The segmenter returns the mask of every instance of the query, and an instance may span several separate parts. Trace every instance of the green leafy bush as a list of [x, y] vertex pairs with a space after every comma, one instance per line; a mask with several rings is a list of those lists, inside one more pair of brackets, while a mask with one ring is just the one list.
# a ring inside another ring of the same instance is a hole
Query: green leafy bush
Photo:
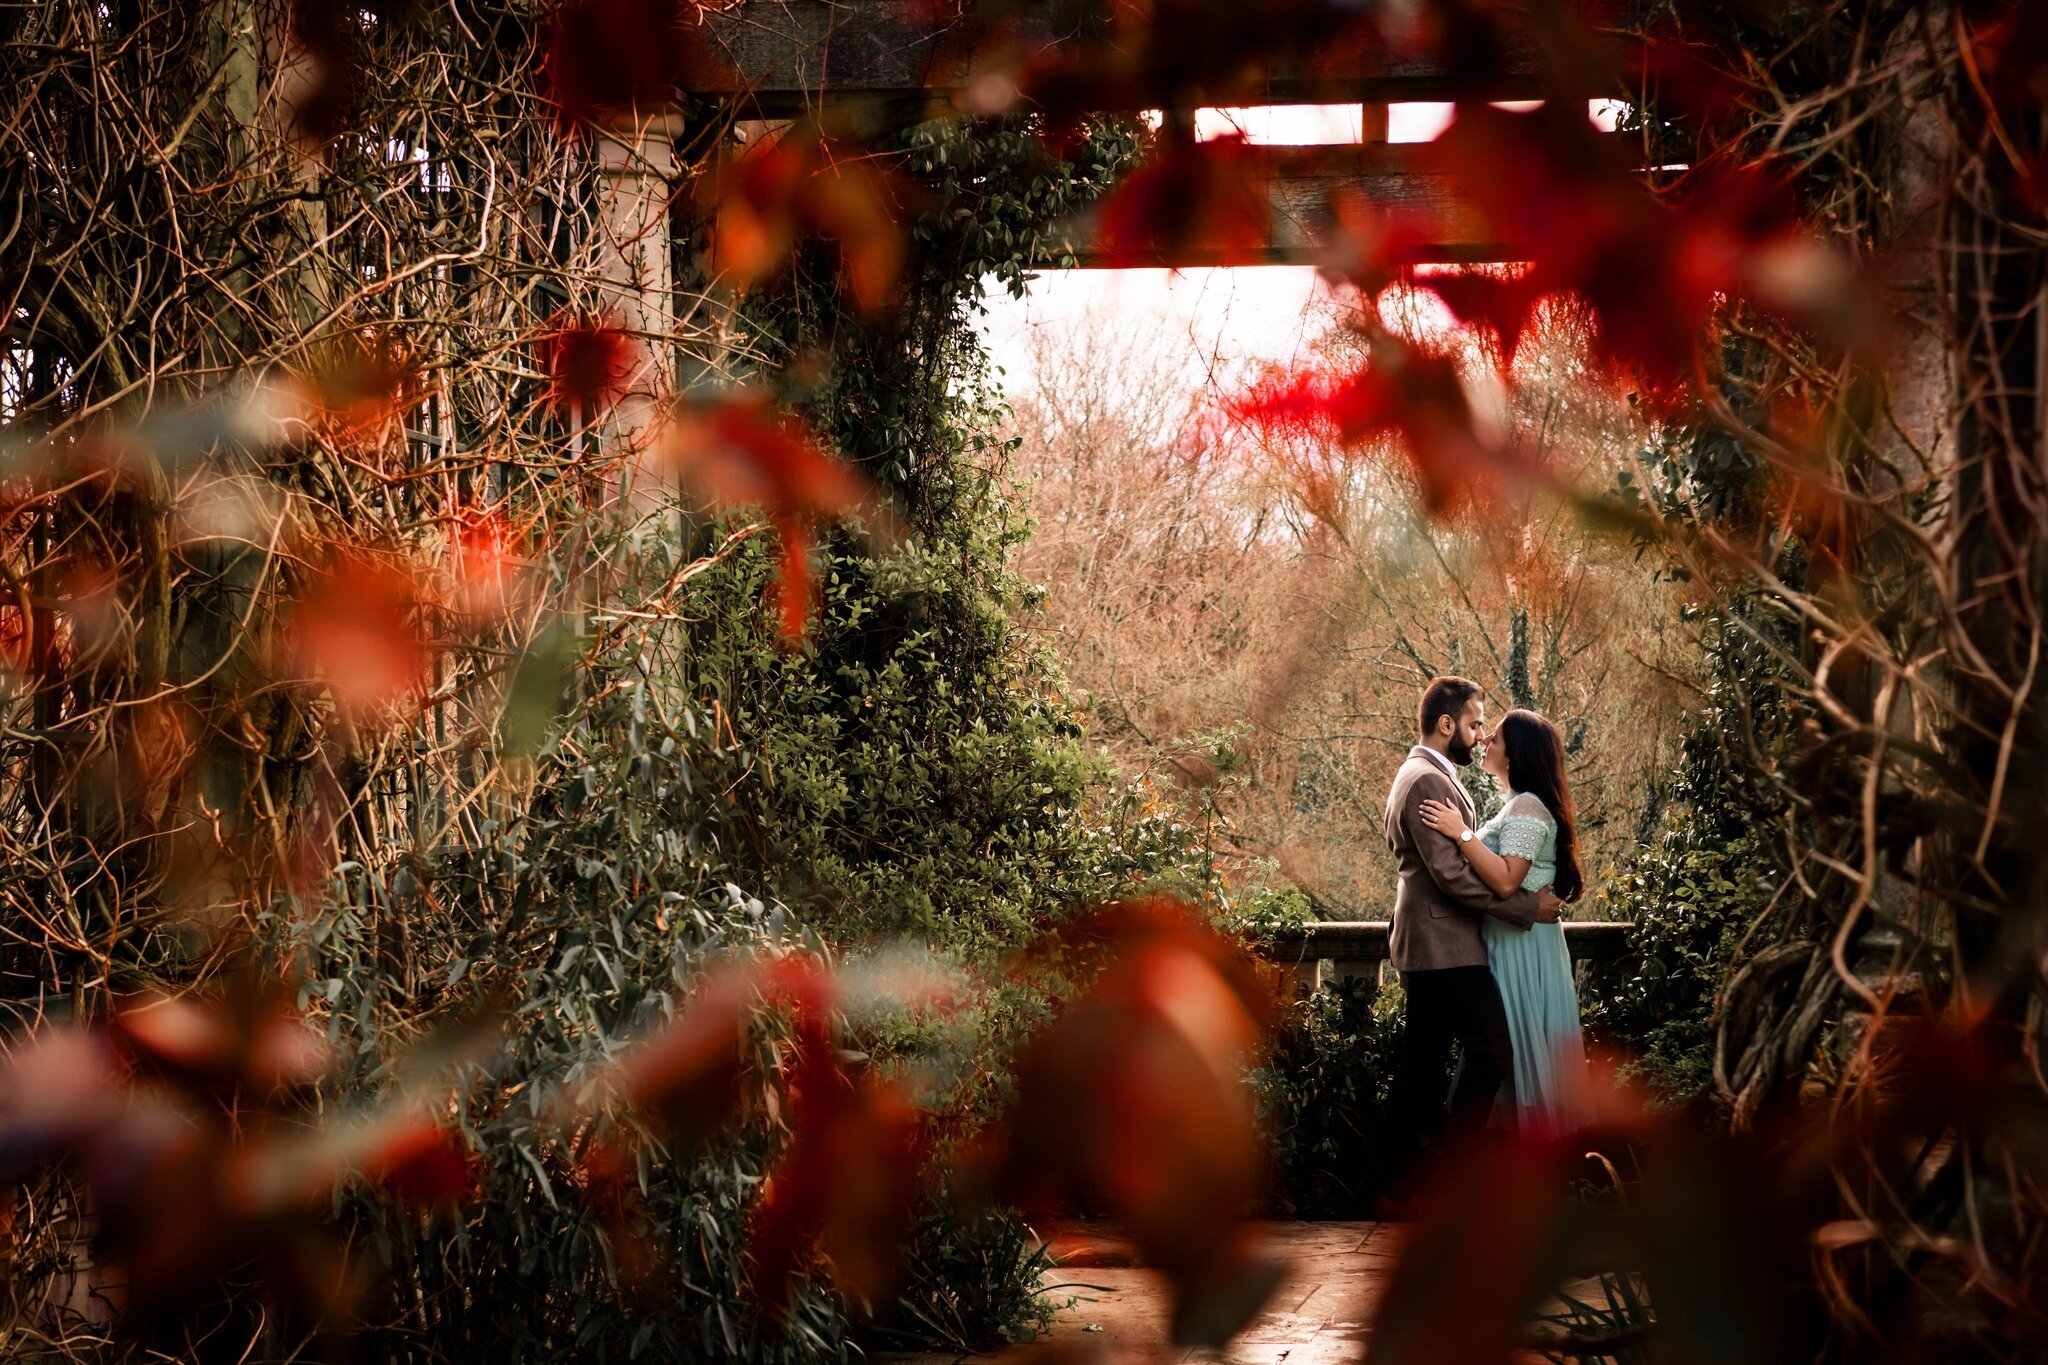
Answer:
[[[751, 345], [781, 376], [825, 440], [887, 490], [916, 535], [888, 549], [832, 532], [817, 557], [823, 605], [804, 645], [787, 649], [763, 600], [775, 558], [765, 536], [727, 544], [719, 566], [676, 588], [676, 572], [741, 519], [678, 536], [588, 533], [622, 607], [660, 595], [660, 611], [599, 611], [580, 634], [582, 667], [550, 674], [575, 687], [561, 716], [521, 713], [531, 772], [485, 808], [420, 813], [455, 830], [387, 878], [348, 866], [316, 923], [279, 915], [280, 949], [306, 960], [356, 1088], [378, 1088], [404, 1033], [488, 990], [510, 1001], [509, 1054], [477, 1081], [461, 1124], [487, 1162], [483, 1198], [461, 1219], [354, 1208], [365, 1242], [389, 1264], [391, 1293], [372, 1309], [388, 1353], [515, 1360], [705, 1358], [789, 1363], [842, 1357], [856, 1348], [853, 1307], [809, 1286], [780, 1325], [757, 1324], [744, 1294], [746, 1221], [781, 1134], [762, 1122], [707, 1155], [642, 1163], [649, 1232], [672, 1267], [659, 1295], [638, 1298], [621, 1287], [614, 1247], [578, 1197], [574, 1137], [549, 1128], [550, 1097], [679, 1006], [704, 963], [729, 950], [849, 952], [904, 938], [990, 985], [942, 1031], [903, 1020], [862, 1020], [853, 1041], [878, 1068], [940, 1061], [928, 1100], [949, 1139], [967, 1136], [1003, 1101], [1006, 1057], [1047, 1017], [1048, 1001], [990, 971], [1002, 954], [1082, 903], [1166, 874], [1194, 856], [1194, 837], [1119, 788], [1083, 743], [1074, 699], [1010, 614], [1020, 589], [1007, 560], [1024, 528], [1008, 502], [995, 392], [968, 320], [985, 276], [1017, 288], [1053, 220], [1084, 205], [1129, 158], [1129, 135], [1107, 127], [1062, 162], [1022, 122], [932, 124], [902, 134], [904, 169], [932, 192], [901, 309], [885, 320], [860, 316], [817, 262], [747, 308]], [[1036, 1239], [1013, 1218], [959, 1225], [936, 1199], [911, 1253], [905, 1294], [861, 1333], [877, 1345], [961, 1348], [1029, 1337], [1044, 1321]]]
[[1718, 992], [1745, 936], [1769, 907], [1787, 873], [1771, 830], [1787, 799], [1778, 764], [1796, 736], [1800, 713], [1787, 692], [1773, 637], [1784, 630], [1739, 602], [1700, 621], [1713, 670], [1705, 700], [1682, 744], [1682, 759], [1655, 834], [1631, 867], [1604, 894], [1604, 915], [1635, 922], [1632, 956], [1590, 970], [1582, 990], [1591, 1034], [1632, 1058], [1628, 1068], [1667, 1104], [1701, 1101], [1712, 1088], [1713, 1014]]
[[1278, 1034], [1271, 1056], [1251, 1077], [1273, 1150], [1275, 1211], [1297, 1218], [1370, 1216], [1386, 1164], [1389, 1130], [1385, 1105], [1401, 1028], [1402, 996], [1398, 986], [1377, 991], [1369, 982], [1348, 980], [1295, 1001]]

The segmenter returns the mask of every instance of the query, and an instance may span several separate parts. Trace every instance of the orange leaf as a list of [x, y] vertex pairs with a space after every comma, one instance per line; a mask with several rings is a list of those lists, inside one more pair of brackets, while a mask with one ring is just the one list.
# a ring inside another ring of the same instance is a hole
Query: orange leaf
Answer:
[[572, 321], [545, 335], [538, 346], [543, 370], [548, 376], [547, 400], [556, 411], [574, 413], [581, 420], [591, 420], [622, 395], [634, 371], [638, 347], [631, 336], [611, 324], [586, 319]]
[[1523, 1330], [1530, 1316], [1561, 1281], [1570, 1263], [1564, 1223], [1566, 1184], [1562, 1146], [1505, 1140], [1458, 1155], [1405, 1243], [1375, 1314], [1366, 1357], [1367, 1365], [1499, 1365], [1519, 1358]]
[[607, 1100], [626, 1105], [644, 1116], [662, 1138], [689, 1150], [705, 1142], [738, 1116], [742, 1098], [743, 1044], [754, 984], [751, 974], [733, 973], [715, 977], [700, 988], [679, 1016], [620, 1057], [600, 1080], [600, 1094]]
[[1109, 265], [1180, 264], [1190, 260], [1219, 265], [1255, 263], [1264, 259], [1271, 235], [1271, 210], [1266, 190], [1269, 168], [1266, 156], [1238, 135], [1198, 143], [1183, 134], [1164, 137], [1147, 162], [1122, 180], [1098, 208], [1096, 246]]
[[572, 127], [656, 112], [674, 102], [679, 92], [693, 85], [724, 84], [724, 67], [705, 40], [698, 5], [681, 0], [581, 0], [557, 11], [545, 56], [541, 82], [564, 124]]
[[871, 312], [890, 302], [905, 258], [905, 243], [898, 219], [909, 188], [859, 149], [821, 136], [809, 125], [798, 125], [750, 145], [704, 184], [703, 194], [712, 211], [712, 254], [715, 271], [743, 292], [780, 269], [803, 236], [819, 237], [834, 243], [856, 305]]
[[420, 598], [415, 580], [392, 563], [355, 549], [337, 549], [297, 603], [291, 626], [299, 667], [323, 680], [344, 714], [359, 718], [388, 712], [400, 699], [423, 688], [430, 655], [418, 621]]
[[1385, 436], [1395, 437], [1416, 471], [1425, 503], [1437, 514], [1483, 506], [1495, 495], [1504, 476], [1529, 477], [1535, 472], [1522, 452], [1480, 431], [1455, 359], [1445, 352], [1378, 331], [1371, 334], [1369, 362], [1354, 371], [1332, 375], [1313, 372], [1282, 373], [1260, 381], [1229, 405], [1230, 415], [1253, 429], [1312, 436], [1323, 432], [1350, 446]]
[[418, 362], [401, 344], [380, 333], [354, 331], [327, 345], [310, 377], [310, 403], [316, 429], [330, 439], [348, 443], [381, 441], [404, 413], [424, 401], [428, 391]]
[[502, 506], [467, 506], [456, 508], [448, 536], [453, 583], [450, 605], [464, 615], [481, 620], [499, 617], [508, 609], [525, 567], [517, 552], [519, 536], [509, 524]]
[[475, 1187], [477, 1168], [475, 1156], [458, 1131], [420, 1118], [395, 1130], [364, 1156], [362, 1172], [374, 1184], [404, 1203], [446, 1206], [462, 1201]]
[[764, 394], [742, 395], [682, 406], [667, 434], [667, 451], [679, 470], [717, 506], [763, 505], [781, 540], [780, 579], [775, 598], [781, 636], [788, 642], [802, 637], [814, 594], [808, 559], [811, 541], [807, 527], [812, 521], [861, 511], [887, 528], [887, 516], [871, 483], [824, 451], [795, 417], [777, 409]]
[[1085, 960], [1105, 964], [1088, 991], [1027, 1048], [1017, 1068], [1017, 1094], [992, 1159], [995, 1190], [1039, 1216], [1098, 1202], [1126, 1226], [1146, 1262], [1166, 1275], [1173, 1291], [1176, 1340], [1215, 1346], [1243, 1327], [1274, 1286], [1273, 1268], [1252, 1252], [1244, 1217], [1262, 1178], [1264, 1163], [1244, 1071], [1261, 1038], [1272, 1005], [1258, 977], [1229, 967], [1233, 953], [1176, 901], [1150, 897], [1113, 906], [1082, 921], [1064, 938]]

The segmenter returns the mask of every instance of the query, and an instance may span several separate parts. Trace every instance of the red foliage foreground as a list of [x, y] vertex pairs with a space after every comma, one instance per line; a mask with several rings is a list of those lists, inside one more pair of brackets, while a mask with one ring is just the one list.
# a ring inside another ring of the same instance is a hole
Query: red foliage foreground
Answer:
[[[673, 1290], [642, 1199], [646, 1176], [664, 1162], [686, 1162], [746, 1124], [768, 1123], [784, 1134], [749, 1227], [752, 1296], [760, 1313], [778, 1317], [799, 1280], [818, 1272], [858, 1305], [888, 1302], [916, 1215], [945, 1186], [972, 1205], [1014, 1204], [1047, 1230], [1076, 1209], [1114, 1218], [1170, 1289], [1175, 1342], [1222, 1347], [1253, 1320], [1285, 1270], [1257, 1246], [1249, 1222], [1266, 1166], [1247, 1083], [1281, 1002], [1274, 976], [1178, 901], [1149, 898], [1107, 905], [1011, 965], [1012, 973], [1067, 983], [1058, 1015], [1021, 1057], [1013, 1106], [989, 1132], [947, 1136], [896, 1078], [850, 1062], [840, 1043], [835, 974], [808, 956], [732, 963], [711, 970], [676, 1017], [554, 1100], [550, 1165], [566, 1168], [608, 1240], [622, 1289], [652, 1302]], [[1817, 1340], [1819, 1294], [1845, 1292], [1879, 1227], [1833, 1215], [1838, 1180], [1887, 1174], [1948, 1126], [2034, 1161], [2048, 1157], [2023, 1105], [2026, 1060], [2012, 1031], [1986, 1020], [1942, 1019], [1872, 1039], [1865, 1063], [1885, 1079], [1861, 1112], [1766, 1118], [1746, 1135], [1651, 1111], [1620, 1085], [1598, 1083], [1596, 1127], [1558, 1142], [1499, 1140], [1444, 1156], [1373, 1316], [1369, 1360], [1474, 1365], [1511, 1360], [1534, 1344], [1579, 1355], [1650, 1343], [1659, 1359], [1795, 1359]], [[51, 1029], [22, 1045], [0, 1071], [0, 1177], [16, 1181], [56, 1162], [79, 1178], [97, 1223], [96, 1254], [132, 1321], [175, 1315], [227, 1275], [258, 1274], [273, 1294], [343, 1322], [363, 1287], [331, 1216], [336, 1194], [353, 1187], [425, 1208], [492, 1197], [461, 1124], [469, 1087], [500, 1042], [489, 1004], [430, 1036], [394, 1073], [408, 1079], [362, 1108], [315, 1104], [331, 1080], [328, 1048], [288, 979], [246, 960], [213, 995], [129, 999], [102, 1025]], [[1655, 1306], [1655, 1320], [1581, 1320], [1562, 1336], [1533, 1326], [1560, 1292], [1597, 1273], [1625, 1282]], [[1927, 1277], [1945, 1282], [1988, 1273], [1967, 1245], [1929, 1245]]]
[[[762, 1313], [780, 1315], [797, 1281], [817, 1268], [856, 1303], [887, 1302], [915, 1217], [942, 1186], [1026, 1206], [1041, 1218], [1099, 1205], [1120, 1218], [1174, 1287], [1178, 1339], [1215, 1344], [1228, 1340], [1261, 1305], [1277, 1274], [1249, 1245], [1246, 1222], [1264, 1170], [1244, 1076], [1274, 1011], [1269, 981], [1181, 903], [1154, 899], [1108, 906], [1014, 970], [1077, 980], [1058, 1021], [1032, 1045], [1022, 1064], [1016, 1105], [995, 1129], [965, 1144], [942, 1137], [906, 1087], [888, 1075], [850, 1065], [840, 1045], [834, 974], [806, 956], [737, 963], [711, 970], [676, 1018], [555, 1099], [554, 1142], [610, 1243], [625, 1291], [650, 1297], [669, 1288], [642, 1206], [644, 1173], [658, 1163], [686, 1161], [742, 1124], [768, 1122], [786, 1132], [749, 1229], [753, 1295]], [[354, 1301], [331, 1213], [336, 1193], [357, 1186], [430, 1207], [489, 1196], [461, 1125], [466, 1089], [498, 1043], [488, 1005], [427, 1040], [397, 1072], [410, 1078], [372, 1107], [335, 1113], [314, 1103], [331, 1080], [329, 1052], [289, 981], [250, 958], [216, 994], [127, 1001], [102, 1025], [50, 1029], [19, 1048], [0, 1073], [0, 1176], [13, 1181], [55, 1162], [82, 1179], [99, 1226], [96, 1251], [134, 1315], [170, 1313], [225, 1275], [252, 1267], [283, 1297], [343, 1318]], [[775, 1060], [749, 1084], [764, 1028]]]

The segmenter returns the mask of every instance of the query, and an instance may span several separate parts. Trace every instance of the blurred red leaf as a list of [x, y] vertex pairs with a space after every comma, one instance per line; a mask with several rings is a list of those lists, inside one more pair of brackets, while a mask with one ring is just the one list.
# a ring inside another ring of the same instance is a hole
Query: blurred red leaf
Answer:
[[336, 548], [297, 601], [290, 628], [299, 669], [325, 682], [340, 709], [351, 718], [362, 718], [386, 713], [405, 696], [417, 693], [425, 684], [430, 653], [419, 622], [420, 594], [414, 578], [387, 558], [351, 548]]
[[581, 1194], [607, 1239], [615, 1274], [622, 1287], [638, 1301], [651, 1305], [659, 1301], [665, 1258], [646, 1225], [645, 1199], [639, 1184], [637, 1162], [631, 1149], [598, 1139], [590, 1140], [577, 1167], [576, 1178]]
[[346, 443], [381, 441], [404, 413], [426, 399], [426, 386], [419, 362], [402, 344], [379, 333], [349, 333], [324, 347], [310, 376], [308, 398], [315, 427], [326, 438]]
[[750, 1284], [756, 1302], [772, 1316], [784, 1312], [798, 1276], [821, 1253], [842, 1293], [873, 1304], [892, 1286], [915, 1218], [922, 1167], [930, 1148], [925, 1118], [898, 1088], [870, 1077], [847, 1074], [830, 1026], [834, 994], [831, 980], [809, 959], [793, 958], [774, 963], [764, 984], [764, 995], [791, 1010], [792, 1055], [787, 1066], [789, 1142], [767, 1178], [749, 1230]]
[[475, 1189], [478, 1162], [460, 1132], [423, 1118], [415, 1118], [386, 1133], [362, 1158], [361, 1171], [373, 1184], [403, 1203], [445, 1207], [460, 1202]]
[[1278, 374], [1258, 382], [1228, 405], [1231, 417], [1253, 429], [1307, 435], [1326, 433], [1349, 445], [1393, 435], [1415, 468], [1425, 502], [1434, 514], [1483, 506], [1495, 495], [1504, 476], [1530, 477], [1535, 471], [1523, 455], [1507, 443], [1481, 432], [1453, 355], [1376, 330], [1369, 334], [1368, 363], [1353, 371], [1334, 375], [1314, 371]]
[[704, 6], [691, 0], [582, 0], [556, 12], [544, 60], [541, 83], [566, 127], [599, 124], [621, 115], [649, 117], [674, 104], [681, 90], [693, 84], [722, 84], [723, 65], [707, 43], [701, 21]]
[[999, 1195], [1042, 1217], [1079, 1205], [1102, 1204], [1127, 1228], [1147, 1264], [1161, 1270], [1173, 1287], [1175, 1340], [1218, 1346], [1250, 1319], [1276, 1282], [1277, 1269], [1254, 1250], [1245, 1218], [1263, 1175], [1263, 1157], [1244, 1072], [1262, 1037], [1261, 1021], [1271, 1008], [1256, 973], [1228, 968], [1234, 952], [1179, 904], [1162, 897], [1112, 905], [1061, 938], [1101, 971], [1083, 995], [1029, 1045], [1018, 1066], [1016, 1094], [988, 1175]]
[[1959, 6], [1964, 42], [1960, 49], [1971, 84], [1997, 109], [2009, 113], [2037, 111], [2048, 102], [2048, 11], [2033, 0], [1972, 0]]
[[111, 1020], [117, 1036], [141, 1058], [192, 1075], [224, 1077], [236, 1069], [244, 1046], [225, 1015], [184, 997], [166, 997], [134, 1001], [117, 1011]]
[[714, 505], [729, 508], [750, 505], [764, 506], [781, 540], [781, 566], [776, 605], [783, 640], [792, 643], [802, 638], [814, 593], [809, 567], [810, 525], [817, 520], [861, 512], [887, 529], [887, 515], [872, 484], [823, 450], [797, 417], [777, 408], [767, 394], [743, 393], [718, 399], [688, 403], [679, 408], [667, 434], [667, 452], [675, 465]]
[[813, 235], [833, 242], [857, 306], [872, 312], [890, 302], [905, 259], [905, 242], [898, 220], [911, 189], [858, 147], [822, 136], [810, 125], [797, 125], [752, 143], [705, 181], [703, 191], [712, 210], [711, 244], [714, 270], [743, 292], [781, 269], [804, 236]]
[[700, 987], [682, 1013], [625, 1053], [599, 1078], [598, 1102], [622, 1104], [646, 1120], [660, 1139], [678, 1144], [681, 1151], [693, 1150], [738, 1117], [741, 1106], [745, 1035], [756, 985], [753, 974], [736, 971], [717, 975]]
[[1451, 1156], [1407, 1239], [1374, 1314], [1366, 1357], [1367, 1365], [1502, 1365], [1519, 1358], [1528, 1318], [1559, 1285], [1574, 1253], [1566, 1225], [1566, 1149], [1560, 1145], [1504, 1139]]
[[1523, 332], [1539, 299], [1530, 286], [1528, 272], [1520, 270], [1493, 271], [1439, 270], [1419, 275], [1417, 283], [1437, 294], [1462, 324], [1485, 328], [1498, 339], [1503, 367], [1512, 363]]
[[86, 1134], [111, 1122], [126, 1099], [126, 1066], [101, 1036], [84, 1030], [49, 1030], [16, 1044], [0, 1065], [0, 1179], [16, 1180], [27, 1168], [72, 1146]]
[[457, 611], [469, 617], [486, 620], [501, 617], [508, 608], [525, 567], [517, 552], [519, 537], [511, 527], [503, 505], [479, 506], [471, 505], [457, 508], [452, 518], [449, 540], [451, 574], [453, 582], [450, 605]]
[[1675, 25], [1652, 29], [1642, 37], [1623, 40], [1622, 75], [1628, 89], [1668, 118], [1681, 117], [1697, 122], [1709, 121], [1737, 105], [1744, 83], [1725, 66], [1726, 52], [1687, 38]]
[[1378, 297], [1379, 293], [1433, 254], [1430, 248], [1444, 236], [1440, 226], [1418, 212], [1384, 209], [1356, 187], [1343, 187], [1331, 194], [1329, 206], [1331, 222], [1319, 268], [1326, 278], [1351, 284], [1369, 300]]
[[816, 1066], [806, 1060], [793, 1082], [791, 1142], [769, 1175], [749, 1229], [750, 1283], [756, 1302], [772, 1316], [784, 1312], [797, 1279], [813, 1257], [822, 1254], [836, 1285], [851, 1298], [870, 1304], [880, 1303], [896, 1279], [921, 1192], [920, 1174], [930, 1147], [927, 1124], [919, 1110], [894, 1086], [848, 1077], [834, 1062]]
[[2015, 1099], [2026, 1092], [2025, 1041], [2020, 1028], [1994, 1017], [1985, 1006], [1956, 1004], [1931, 1016], [1889, 1021], [1880, 1056], [1888, 1073], [1887, 1099], [1894, 1120], [1939, 1128], [1949, 1126], [1980, 1138], [2012, 1111]]
[[[746, 1038], [763, 993], [777, 995], [774, 973], [748, 966], [719, 970], [704, 982], [677, 1016], [601, 1070], [566, 1117], [581, 1125], [583, 1114], [612, 1107], [638, 1123], [675, 1158], [685, 1158], [730, 1125], [742, 1113]], [[667, 1258], [648, 1230], [638, 1172], [641, 1144], [637, 1129], [608, 1125], [603, 1136], [587, 1136], [577, 1166], [578, 1187], [608, 1239], [618, 1279], [629, 1292], [650, 1303], [659, 1299]]]
[[1769, 306], [1815, 315], [1846, 313], [1847, 270], [1800, 235], [1790, 183], [1777, 169], [1762, 165], [1702, 167], [1688, 174], [1674, 208], [1653, 196], [1618, 145], [1563, 102], [1552, 102], [1526, 112], [1467, 105], [1434, 145], [1439, 163], [1457, 178], [1491, 238], [1506, 243], [1530, 264], [1512, 285], [1454, 286], [1450, 301], [1468, 315], [1482, 315], [1507, 338], [1519, 330], [1519, 321], [1545, 295], [1570, 295], [1584, 301], [1595, 322], [1596, 356], [1665, 394], [1692, 375], [1695, 355], [1720, 300], [1740, 294]]
[[1149, 0], [1106, 7], [1110, 27], [1095, 40], [1039, 46], [1020, 63], [1014, 83], [1032, 109], [1043, 115], [1053, 140], [1063, 140], [1085, 116], [1102, 110], [1171, 109], [1255, 104], [1275, 74], [1381, 67], [1394, 30], [1406, 29], [1411, 6], [1356, 6], [1317, 0], [1280, 0], [1248, 5], [1206, 0]]
[[113, 1037], [139, 1065], [198, 1088], [242, 1092], [246, 1099], [259, 1101], [278, 1091], [308, 1086], [325, 1073], [332, 1059], [326, 1042], [294, 1006], [289, 984], [238, 972], [222, 992], [208, 996], [143, 994], [122, 1002], [109, 1017]]
[[[0, 1065], [0, 1176], [18, 1180], [34, 1163], [62, 1162], [83, 1179], [97, 1224], [93, 1251], [120, 1308], [128, 1314], [176, 1313], [225, 1274], [251, 1272], [271, 1290], [322, 1313], [346, 1316], [359, 1286], [329, 1224], [340, 1184], [358, 1173], [408, 1202], [447, 1202], [471, 1188], [474, 1165], [460, 1135], [417, 1114], [403, 1094], [389, 1108], [320, 1113], [311, 1089], [329, 1070], [328, 1046], [297, 1007], [295, 983], [246, 952], [232, 958], [220, 989], [209, 995], [142, 995], [118, 1003], [104, 1028], [62, 1027], [27, 1040]], [[434, 1056], [445, 1066], [492, 1040], [477, 1014], [437, 1032], [404, 1060], [410, 1066]]]
[[1219, 266], [1263, 261], [1271, 238], [1271, 209], [1265, 185], [1271, 172], [1269, 156], [1239, 135], [1198, 142], [1183, 132], [1164, 135], [1145, 163], [1122, 179], [1097, 208], [1096, 247], [1108, 266], [1176, 265], [1191, 259]]
[[544, 336], [539, 345], [541, 365], [548, 378], [547, 399], [551, 407], [585, 422], [593, 419], [623, 394], [635, 368], [638, 347], [631, 336], [609, 323], [586, 319], [569, 322]]
[[292, 0], [289, 29], [290, 43], [281, 73], [281, 95], [295, 133], [310, 148], [323, 146], [345, 130], [357, 114], [362, 92], [364, 18], [377, 23], [396, 6], [388, 0], [355, 5], [348, 0]]

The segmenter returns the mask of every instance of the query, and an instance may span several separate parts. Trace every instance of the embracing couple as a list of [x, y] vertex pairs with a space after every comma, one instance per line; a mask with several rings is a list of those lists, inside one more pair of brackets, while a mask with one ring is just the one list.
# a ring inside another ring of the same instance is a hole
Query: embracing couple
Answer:
[[[1501, 1126], [1536, 1137], [1567, 1134], [1590, 1123], [1576, 989], [1559, 918], [1561, 906], [1581, 894], [1572, 803], [1565, 785], [1563, 744], [1555, 726], [1534, 711], [1513, 710], [1489, 733], [1481, 687], [1466, 678], [1440, 677], [1425, 689], [1419, 711], [1420, 739], [1394, 777], [1386, 805], [1385, 834], [1398, 863], [1400, 881], [1390, 937], [1390, 957], [1406, 996], [1405, 1023], [1388, 1107], [1404, 1163], [1441, 1129], [1450, 1138], [1468, 1137], [1497, 1118]], [[1472, 802], [1457, 774], [1476, 759], [1506, 790], [1499, 814], [1477, 828]], [[1452, 1041], [1463, 1044], [1463, 1060], [1449, 1096], [1448, 1124], [1441, 1085]]]

